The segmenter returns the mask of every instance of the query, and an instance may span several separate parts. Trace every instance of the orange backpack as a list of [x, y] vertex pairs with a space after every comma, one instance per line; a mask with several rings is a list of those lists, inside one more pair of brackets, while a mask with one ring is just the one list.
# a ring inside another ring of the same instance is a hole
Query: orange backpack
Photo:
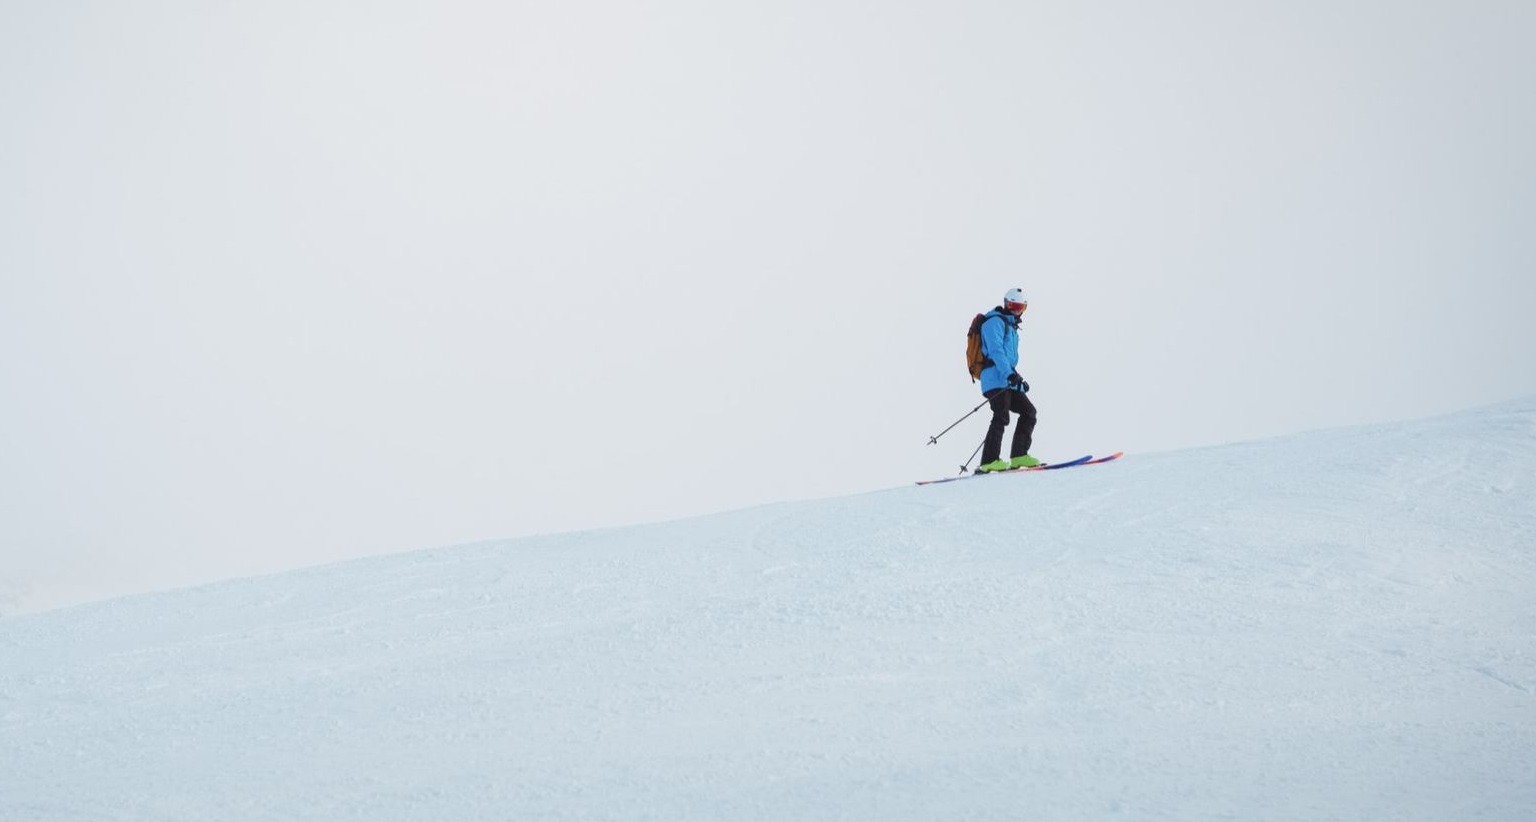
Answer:
[[995, 364], [990, 358], [986, 357], [982, 349], [981, 334], [981, 327], [987, 318], [987, 314], [976, 314], [970, 324], [967, 336], [967, 358], [968, 370], [973, 382], [977, 381], [985, 368], [990, 367]]

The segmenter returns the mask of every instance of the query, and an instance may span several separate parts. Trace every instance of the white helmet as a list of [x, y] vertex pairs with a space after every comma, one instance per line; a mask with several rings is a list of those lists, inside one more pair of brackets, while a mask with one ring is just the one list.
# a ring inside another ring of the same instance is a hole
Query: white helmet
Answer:
[[1010, 304], [1017, 305], [1023, 305], [1027, 306], [1028, 301], [1022, 289], [1020, 288], [1012, 288], [1005, 293], [1004, 298], [1004, 304], [1007, 308]]

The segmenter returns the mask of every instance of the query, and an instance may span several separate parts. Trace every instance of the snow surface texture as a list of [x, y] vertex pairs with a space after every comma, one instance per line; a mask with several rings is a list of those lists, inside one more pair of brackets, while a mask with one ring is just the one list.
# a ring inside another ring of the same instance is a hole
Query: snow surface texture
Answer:
[[0, 820], [1104, 820], [1533, 820], [1536, 804], [1536, 398], [1441, 419], [1122, 459], [1118, 463], [759, 508], [680, 522], [397, 555], [0, 620]]

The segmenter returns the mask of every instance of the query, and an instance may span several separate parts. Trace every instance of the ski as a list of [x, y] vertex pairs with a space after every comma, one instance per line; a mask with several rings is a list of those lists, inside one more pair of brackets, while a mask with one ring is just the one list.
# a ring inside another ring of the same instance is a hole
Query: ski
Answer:
[[1084, 458], [1064, 463], [1060, 463], [1048, 465], [1043, 465], [1033, 469], [1019, 469], [1022, 470], [1045, 470], [1097, 464], [1108, 462], [1116, 459], [1124, 455], [1123, 451], [1106, 456], [1097, 458]]
[[996, 473], [1009, 473], [1031, 471], [1036, 471], [1053, 470], [1071, 467], [1086, 464], [1093, 459], [1092, 455], [1086, 455], [1076, 459], [1064, 462], [1044, 464], [1030, 468], [1012, 469], [1008, 471]]
[[991, 472], [984, 474], [967, 473], [956, 476], [924, 481], [917, 481], [917, 485], [937, 484], [973, 478], [977, 477], [1058, 469], [1087, 464], [1093, 460], [1092, 454], [1064, 462], [1043, 464], [1038, 466]]

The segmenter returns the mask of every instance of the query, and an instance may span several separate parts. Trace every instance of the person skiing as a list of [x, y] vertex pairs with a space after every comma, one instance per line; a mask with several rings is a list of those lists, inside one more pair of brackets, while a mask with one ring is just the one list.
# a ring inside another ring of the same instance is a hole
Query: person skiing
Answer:
[[[990, 363], [980, 374], [981, 391], [988, 400], [993, 416], [983, 445], [981, 462], [975, 473], [983, 473], [1038, 466], [1041, 462], [1029, 454], [1038, 411], [1028, 397], [1029, 386], [1018, 373], [1018, 327], [1029, 304], [1021, 288], [1012, 288], [1005, 293], [1002, 305], [985, 314], [980, 329], [981, 351]], [[1018, 414], [1010, 451], [1010, 459], [1001, 459], [1002, 439], [1011, 414]]]

